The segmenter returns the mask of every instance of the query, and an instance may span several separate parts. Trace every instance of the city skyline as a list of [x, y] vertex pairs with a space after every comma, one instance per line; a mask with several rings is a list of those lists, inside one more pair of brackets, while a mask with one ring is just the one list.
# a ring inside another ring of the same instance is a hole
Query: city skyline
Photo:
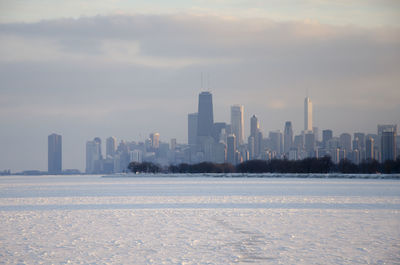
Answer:
[[[214, 98], [214, 121], [230, 121], [230, 105], [239, 104], [244, 106], [244, 129], [246, 142], [250, 125], [249, 119], [254, 113], [262, 126], [264, 136], [277, 129], [283, 131], [284, 121], [291, 121], [295, 135], [303, 128], [303, 100], [306, 93], [312, 98], [314, 111], [313, 122], [322, 130], [328, 127], [335, 132], [356, 132], [375, 133], [377, 124], [400, 124], [400, 89], [399, 26], [398, 3], [375, 1], [363, 2], [352, 0], [345, 3], [323, 3], [319, 1], [300, 1], [295, 4], [257, 1], [234, 2], [191, 1], [167, 3], [149, 1], [144, 4], [115, 2], [111, 4], [102, 1], [80, 5], [77, 1], [46, 3], [47, 9], [41, 9], [41, 1], [3, 1], [0, 10], [0, 77], [2, 81], [0, 89], [0, 168], [15, 171], [30, 169], [47, 170], [46, 136], [53, 132], [63, 135], [63, 168], [85, 169], [85, 142], [97, 136], [104, 140], [112, 135], [118, 138], [144, 141], [151, 132], [159, 132], [163, 142], [175, 138], [179, 144], [187, 141], [187, 113], [193, 113], [197, 104], [196, 96], [203, 90], [211, 91]], [[205, 79], [203, 87], [200, 76], [203, 71]]]
[[[257, 117], [253, 114], [250, 119], [250, 129], [247, 142], [239, 141], [236, 135], [244, 139], [243, 122], [244, 106], [236, 104], [231, 106], [231, 123], [221, 122], [214, 122], [212, 93], [208, 91], [198, 94], [198, 113], [188, 113], [187, 125], [188, 143], [178, 143], [175, 137], [169, 143], [161, 142], [159, 132], [152, 132], [145, 141], [127, 141], [122, 138], [119, 142], [113, 135], [107, 138], [105, 144], [106, 149], [103, 156], [101, 138], [97, 137], [86, 142], [86, 163], [85, 174], [105, 174], [125, 172], [131, 162], [149, 162], [159, 164], [163, 166], [181, 164], [194, 164], [203, 162], [239, 164], [248, 160], [266, 160], [277, 159], [300, 160], [307, 158], [321, 158], [328, 155], [335, 165], [345, 158], [356, 165], [366, 160], [375, 160], [382, 162], [389, 160], [395, 160], [400, 152], [399, 137], [397, 133], [397, 125], [387, 125], [377, 124], [377, 134], [366, 134], [362, 132], [355, 132], [353, 139], [350, 133], [343, 133], [335, 136], [330, 128], [322, 130], [322, 141], [318, 138], [319, 132], [318, 127], [312, 127], [312, 100], [307, 96], [304, 101], [304, 129], [299, 135], [293, 135], [292, 121], [286, 121], [284, 130], [269, 131], [268, 137], [264, 137]], [[48, 173], [55, 174], [61, 174], [61, 135], [53, 134], [48, 136]], [[80, 172], [76, 170], [67, 169], [66, 173]]]

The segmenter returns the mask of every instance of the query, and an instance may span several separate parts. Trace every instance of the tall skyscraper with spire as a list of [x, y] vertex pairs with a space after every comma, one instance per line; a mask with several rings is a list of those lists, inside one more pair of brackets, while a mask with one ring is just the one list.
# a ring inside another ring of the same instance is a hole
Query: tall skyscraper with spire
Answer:
[[212, 94], [209, 92], [201, 92], [199, 95], [198, 107], [197, 132], [197, 147], [198, 151], [203, 152], [205, 151], [205, 143], [210, 142], [210, 138], [212, 138], [214, 120], [213, 117], [213, 111]]
[[244, 116], [243, 118], [244, 109], [243, 105], [234, 105], [232, 106], [231, 107], [231, 120], [232, 132], [235, 136], [236, 138], [236, 147], [240, 146], [244, 144]]
[[312, 103], [310, 98], [308, 97], [306, 97], [304, 103], [304, 130], [307, 131], [311, 131], [313, 130], [312, 115]]

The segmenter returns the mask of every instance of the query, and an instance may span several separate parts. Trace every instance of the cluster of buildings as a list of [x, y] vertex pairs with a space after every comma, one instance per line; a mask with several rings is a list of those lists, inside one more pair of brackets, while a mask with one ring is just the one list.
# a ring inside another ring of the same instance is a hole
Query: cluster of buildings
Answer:
[[[267, 136], [262, 133], [258, 119], [254, 114], [250, 118], [250, 135], [245, 139], [244, 120], [244, 105], [231, 105], [231, 113], [230, 122], [214, 122], [212, 93], [206, 91], [199, 94], [197, 112], [188, 114], [188, 144], [178, 144], [176, 139], [171, 139], [169, 143], [160, 141], [160, 134], [156, 132], [150, 134], [145, 141], [139, 142], [122, 140], [118, 142], [114, 136], [106, 139], [105, 143], [106, 151], [102, 153], [102, 140], [97, 137], [86, 143], [86, 174], [125, 172], [130, 162], [151, 162], [163, 165], [186, 163], [198, 163], [206, 161], [217, 163], [226, 163], [237, 164], [247, 160], [260, 159], [266, 160], [277, 159], [299, 160], [304, 158], [330, 156], [333, 162], [337, 163], [343, 159], [348, 159], [357, 164], [365, 160], [376, 160], [382, 162], [388, 160], [395, 160], [400, 150], [400, 140], [397, 134], [397, 125], [378, 125], [377, 134], [366, 134], [358, 131], [352, 135], [348, 133], [343, 133], [337, 136], [330, 129], [322, 130], [322, 139], [320, 139], [318, 127], [313, 127], [312, 104], [310, 97], [306, 97], [304, 103], [304, 128], [299, 135], [294, 135], [292, 121], [286, 121], [283, 130], [270, 131]], [[49, 173], [57, 174], [61, 172], [61, 135], [53, 134], [48, 137]]]

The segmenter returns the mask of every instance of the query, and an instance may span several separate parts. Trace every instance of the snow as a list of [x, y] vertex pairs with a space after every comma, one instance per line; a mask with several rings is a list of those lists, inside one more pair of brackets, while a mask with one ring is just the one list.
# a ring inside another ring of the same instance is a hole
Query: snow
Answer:
[[0, 176], [0, 264], [215, 264], [400, 264], [400, 181], [384, 179], [334, 179], [242, 178], [172, 177], [105, 178], [98, 176]]

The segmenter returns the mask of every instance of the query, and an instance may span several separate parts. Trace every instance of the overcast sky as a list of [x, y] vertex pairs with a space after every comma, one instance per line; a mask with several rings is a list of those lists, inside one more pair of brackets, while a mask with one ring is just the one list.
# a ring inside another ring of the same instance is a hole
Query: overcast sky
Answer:
[[137, 1], [22, 1], [16, 1], [0, 1], [0, 170], [9, 169], [16, 171], [31, 169], [47, 170], [47, 136], [54, 132], [63, 135], [63, 168], [85, 169], [85, 142], [96, 137], [116, 136], [120, 140], [143, 140], [152, 132], [159, 131], [161, 140], [167, 142], [174, 137], [181, 143], [187, 142], [187, 113], [197, 112], [197, 98], [201, 88], [200, 76], [203, 71], [205, 87], [213, 92], [215, 121], [229, 121], [229, 107], [234, 104], [244, 104], [246, 135], [248, 135], [249, 116], [258, 115], [264, 133], [283, 128], [286, 120], [292, 120], [295, 132], [299, 133], [303, 125], [303, 101], [308, 91], [314, 105], [314, 123], [320, 130], [330, 128], [336, 136], [343, 132], [356, 132], [376, 133], [377, 123], [400, 124], [400, 1], [382, 0], [340, 0], [332, 1], [310, 0], [283, 0], [263, 1], [259, 0]]

